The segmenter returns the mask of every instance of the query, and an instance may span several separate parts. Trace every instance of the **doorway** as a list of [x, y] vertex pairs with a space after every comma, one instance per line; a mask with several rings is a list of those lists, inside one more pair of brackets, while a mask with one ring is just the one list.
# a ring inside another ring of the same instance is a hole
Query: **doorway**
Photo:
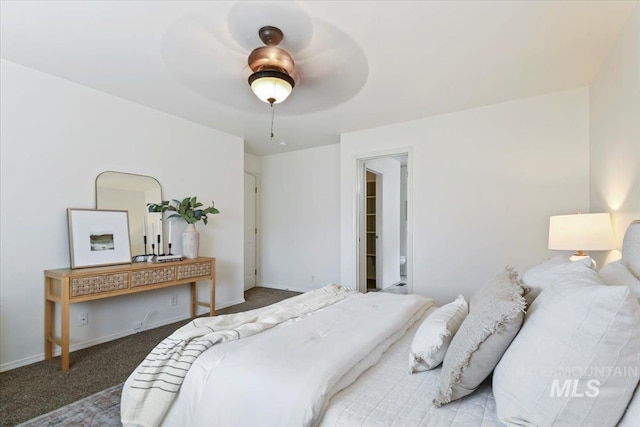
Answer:
[[409, 199], [408, 182], [409, 178], [408, 153], [390, 155], [358, 159], [358, 184], [356, 193], [357, 215], [357, 251], [358, 257], [357, 270], [358, 290], [362, 292], [377, 291], [399, 293], [409, 293], [410, 286], [409, 225]]
[[244, 177], [244, 264], [244, 292], [256, 286], [257, 276], [257, 266], [256, 262], [257, 254], [257, 184], [257, 180], [256, 176], [245, 172]]
[[381, 205], [382, 199], [382, 175], [369, 169], [365, 169], [365, 219], [366, 231], [365, 235], [366, 243], [366, 287], [368, 292], [380, 290], [382, 285], [380, 268], [383, 254], [379, 250], [378, 246], [381, 241], [381, 235], [382, 229], [381, 225], [382, 213]]

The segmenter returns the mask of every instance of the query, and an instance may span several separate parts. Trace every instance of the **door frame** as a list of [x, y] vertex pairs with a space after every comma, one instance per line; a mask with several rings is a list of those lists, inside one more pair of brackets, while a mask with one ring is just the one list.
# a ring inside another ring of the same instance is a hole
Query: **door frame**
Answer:
[[[261, 273], [259, 253], [260, 249], [260, 185], [259, 174], [245, 170], [244, 172], [246, 175], [250, 175], [254, 177], [255, 181], [255, 188], [256, 188], [254, 197], [255, 209], [255, 216], [254, 220], [257, 231], [255, 235], [255, 239], [254, 262], [256, 272], [255, 277], [255, 287], [260, 287], [260, 282], [259, 278]], [[243, 282], [243, 292], [245, 292], [244, 287], [244, 279]], [[243, 278], [244, 276], [244, 269], [243, 271]], [[244, 216], [243, 221], [244, 223]], [[244, 224], [243, 227], [244, 230]]]
[[406, 155], [407, 159], [407, 252], [406, 256], [407, 266], [407, 293], [413, 293], [413, 194], [413, 147], [400, 148], [365, 154], [360, 154], [354, 157], [356, 177], [355, 182], [355, 218], [354, 237], [356, 257], [356, 288], [359, 292], [366, 293], [367, 286], [366, 281], [366, 188], [366, 171], [365, 162], [371, 160]]

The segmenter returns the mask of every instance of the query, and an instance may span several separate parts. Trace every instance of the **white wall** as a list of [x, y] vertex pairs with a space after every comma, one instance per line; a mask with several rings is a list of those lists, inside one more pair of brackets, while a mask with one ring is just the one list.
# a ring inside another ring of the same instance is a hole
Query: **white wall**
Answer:
[[400, 282], [400, 199], [401, 195], [400, 186], [400, 163], [397, 159], [389, 157], [365, 161], [365, 167], [381, 175], [382, 185], [382, 192], [376, 196], [382, 198], [382, 229], [379, 238], [378, 246], [381, 250], [380, 256], [376, 261], [382, 261], [381, 268], [381, 288], [384, 289]]
[[[597, 75], [590, 86], [590, 164], [591, 212], [611, 212], [618, 240], [620, 245], [627, 226], [634, 219], [640, 219], [640, 6], [636, 6], [617, 39], [601, 66]], [[604, 254], [598, 254], [602, 259]]]
[[248, 153], [244, 153], [244, 159], [245, 171], [258, 176], [261, 172], [261, 157]]
[[450, 301], [460, 292], [468, 296], [488, 279], [508, 265], [513, 265], [521, 272], [552, 254], [546, 249], [549, 215], [586, 210], [589, 206], [589, 103], [587, 87], [548, 95], [502, 103], [485, 107], [342, 135], [340, 148], [341, 168], [341, 283], [355, 284], [355, 206], [354, 199], [356, 158], [395, 152], [409, 151], [409, 223], [412, 228], [412, 241], [409, 284], [414, 292], [435, 298], [441, 304]]
[[260, 209], [261, 213], [260, 262], [262, 269], [259, 276], [261, 286], [304, 291], [321, 287], [329, 283], [338, 283], [340, 276], [340, 179], [339, 160], [340, 150], [338, 144], [262, 157], [261, 170], [261, 190]]
[[[43, 357], [44, 302], [43, 270], [70, 266], [66, 214], [66, 208], [95, 208], [95, 178], [101, 171], [112, 170], [154, 176], [160, 181], [165, 199], [196, 195], [203, 200], [214, 200], [221, 213], [212, 218], [207, 226], [198, 225], [201, 236], [201, 255], [217, 257], [217, 303], [219, 307], [243, 301], [242, 285], [243, 267], [243, 141], [239, 138], [187, 121], [3, 60], [1, 64], [1, 136], [0, 295], [0, 368], [4, 370], [39, 360]], [[188, 317], [188, 286], [177, 288], [73, 305], [71, 311], [71, 343], [73, 349], [132, 333], [134, 321], [140, 321], [149, 312], [147, 327]], [[89, 311], [89, 327], [77, 327], [77, 319], [81, 311]], [[178, 307], [169, 307], [170, 295], [178, 293]], [[179, 245], [180, 230], [174, 226], [175, 240]], [[207, 290], [203, 285], [200, 290], [202, 299], [206, 298]]]

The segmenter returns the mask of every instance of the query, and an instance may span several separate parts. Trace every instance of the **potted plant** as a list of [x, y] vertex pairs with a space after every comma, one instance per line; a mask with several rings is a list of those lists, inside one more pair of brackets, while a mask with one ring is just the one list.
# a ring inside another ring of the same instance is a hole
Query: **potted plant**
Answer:
[[183, 257], [190, 259], [198, 258], [199, 246], [199, 234], [195, 227], [196, 222], [202, 220], [206, 226], [208, 222], [208, 215], [220, 213], [218, 209], [214, 207], [214, 202], [208, 207], [203, 208], [203, 204], [197, 201], [197, 197], [185, 197], [182, 201], [175, 199], [168, 201], [162, 201], [156, 204], [152, 203], [148, 204], [148, 211], [163, 213], [169, 211], [174, 213], [168, 216], [168, 219], [174, 218], [181, 218], [187, 222], [187, 228], [183, 234]]

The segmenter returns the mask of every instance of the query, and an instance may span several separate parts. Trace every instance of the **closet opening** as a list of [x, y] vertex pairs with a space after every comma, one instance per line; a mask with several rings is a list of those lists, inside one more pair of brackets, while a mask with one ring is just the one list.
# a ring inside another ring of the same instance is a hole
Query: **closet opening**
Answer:
[[358, 182], [356, 194], [357, 218], [357, 252], [358, 256], [357, 269], [358, 290], [362, 292], [377, 292], [410, 293], [410, 264], [409, 247], [410, 240], [409, 211], [409, 182], [408, 153], [400, 153], [357, 160]]

